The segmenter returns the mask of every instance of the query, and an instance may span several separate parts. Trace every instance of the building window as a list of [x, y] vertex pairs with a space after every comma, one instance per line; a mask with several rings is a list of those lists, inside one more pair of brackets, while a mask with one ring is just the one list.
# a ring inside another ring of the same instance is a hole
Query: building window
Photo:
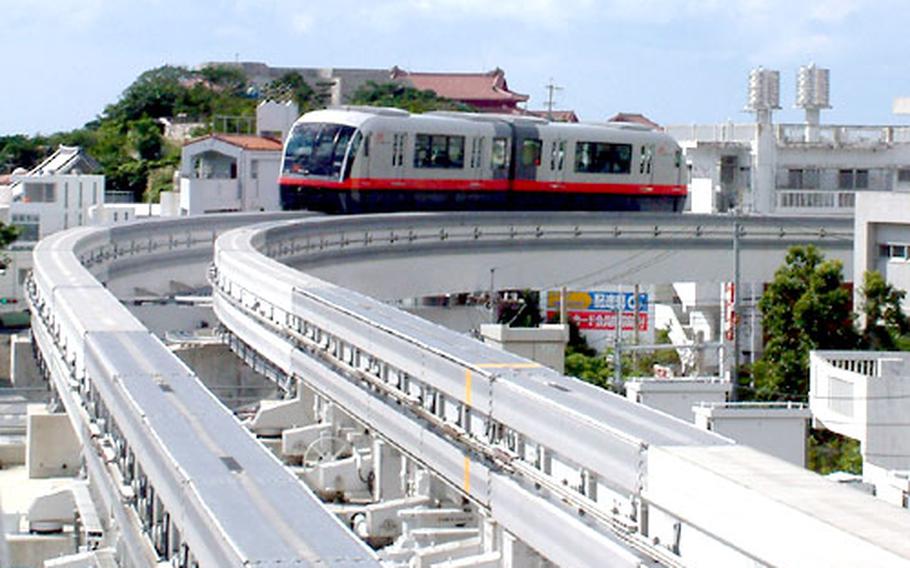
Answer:
[[20, 232], [18, 237], [18, 241], [23, 242], [37, 242], [40, 237], [40, 217], [36, 214], [11, 214], [11, 224], [19, 228]]
[[868, 189], [869, 185], [869, 169], [841, 169], [838, 173], [838, 189]]
[[464, 165], [465, 136], [457, 136], [416, 134], [415, 146], [414, 168], [431, 168], [462, 169]]
[[55, 185], [52, 183], [24, 183], [24, 202], [41, 203], [49, 203], [55, 201]]
[[819, 181], [820, 177], [818, 169], [811, 168], [807, 169], [788, 169], [788, 188], [795, 189], [819, 189], [820, 185]]
[[879, 256], [883, 258], [902, 260], [906, 260], [908, 257], [908, 246], [904, 244], [881, 244], [879, 247]]
[[620, 174], [629, 174], [631, 170], [632, 145], [626, 144], [621, 144], [590, 142], [578, 142], [576, 146], [575, 171], [583, 173]]
[[910, 168], [902, 168], [898, 170], [897, 179], [899, 183], [910, 183]]
[[258, 170], [259, 160], [251, 160], [250, 165], [250, 179], [258, 179]]

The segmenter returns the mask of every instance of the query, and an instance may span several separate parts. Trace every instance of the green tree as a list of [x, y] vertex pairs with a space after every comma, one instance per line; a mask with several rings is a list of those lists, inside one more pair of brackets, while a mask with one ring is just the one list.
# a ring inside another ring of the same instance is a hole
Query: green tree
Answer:
[[841, 262], [827, 259], [812, 245], [792, 247], [787, 254], [785, 264], [776, 271], [775, 276], [759, 302], [765, 332], [768, 338], [762, 360], [755, 365], [753, 378], [756, 388], [755, 397], [765, 400], [803, 400], [808, 392], [808, 362], [810, 349], [852, 349], [858, 344], [858, 338], [853, 326], [849, 291], [844, 287]]
[[48, 148], [48, 142], [42, 137], [29, 137], [24, 135], [0, 136], [0, 174], [7, 174], [19, 167], [30, 169], [46, 156]]
[[440, 110], [473, 111], [473, 107], [462, 103], [441, 97], [431, 90], [420, 90], [397, 83], [386, 83], [378, 84], [372, 81], [368, 82], [356, 90], [351, 97], [350, 104], [361, 105], [392, 107], [399, 108], [417, 113]]
[[197, 71], [197, 76], [207, 81], [210, 86], [215, 88], [214, 90], [227, 93], [234, 96], [246, 96], [246, 92], [248, 85], [248, 78], [241, 67], [233, 65], [208, 65]]
[[142, 160], [156, 160], [161, 158], [163, 149], [163, 138], [159, 124], [153, 119], [146, 117], [130, 123], [127, 135], [130, 145], [134, 152], [133, 157]]
[[147, 203], [156, 203], [160, 202], [160, 193], [163, 191], [169, 191], [173, 189], [175, 168], [172, 164], [149, 170], [147, 177], [147, 185], [143, 197], [143, 201]]
[[293, 100], [301, 113], [325, 107], [329, 97], [326, 86], [314, 88], [308, 84], [299, 72], [291, 71], [266, 85], [261, 92], [261, 97], [276, 100]]
[[138, 120], [144, 117], [158, 118], [175, 116], [186, 103], [188, 89], [184, 82], [194, 77], [194, 73], [183, 67], [166, 65], [143, 72], [124, 92], [119, 101], [105, 108], [104, 117], [122, 121]]
[[885, 280], [883, 276], [877, 271], [868, 271], [864, 273], [863, 284], [860, 290], [860, 307], [864, 322], [862, 334], [862, 340], [865, 347], [872, 350], [897, 350], [900, 338], [910, 332], [910, 320], [904, 315], [901, 305], [907, 292], [895, 288]]

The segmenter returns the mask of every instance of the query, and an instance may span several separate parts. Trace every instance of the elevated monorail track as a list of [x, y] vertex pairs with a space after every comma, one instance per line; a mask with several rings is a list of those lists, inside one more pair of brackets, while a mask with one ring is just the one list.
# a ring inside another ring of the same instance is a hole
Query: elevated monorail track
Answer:
[[[609, 281], [609, 265], [665, 249], [674, 251], [678, 268], [667, 275], [666, 259], [637, 271], [642, 280], [652, 273], [671, 280], [711, 280], [730, 272], [719, 260], [730, 249], [732, 220], [715, 217], [496, 213], [288, 219], [261, 224], [265, 217], [210, 217], [65, 232], [38, 245], [29, 301], [35, 313], [35, 338], [44, 370], [84, 440], [88, 475], [102, 480], [134, 565], [156, 558], [204, 566], [303, 564], [373, 565], [377, 558], [319, 505], [314, 498], [109, 292], [128, 296], [147, 273], [181, 267], [183, 284], [202, 285], [207, 273], [217, 314], [237, 344], [268, 366], [268, 375], [290, 390], [299, 382], [347, 411], [357, 422], [433, 472], [506, 530], [557, 565], [635, 565], [651, 562], [684, 566], [707, 564], [693, 550], [715, 549], [743, 564], [788, 565], [909, 564], [910, 548], [898, 536], [910, 528], [904, 513], [710, 433], [401, 312], [364, 294], [387, 298], [487, 288], [493, 265], [499, 287], [535, 286], [555, 279]], [[813, 241], [834, 257], [849, 259], [852, 227], [840, 221], [744, 219], [741, 243], [757, 279], [768, 276], [789, 245]], [[671, 472], [690, 471], [697, 496]], [[837, 512], [818, 504], [820, 498], [838, 501]], [[795, 533], [807, 542], [802, 546], [784, 546]]]

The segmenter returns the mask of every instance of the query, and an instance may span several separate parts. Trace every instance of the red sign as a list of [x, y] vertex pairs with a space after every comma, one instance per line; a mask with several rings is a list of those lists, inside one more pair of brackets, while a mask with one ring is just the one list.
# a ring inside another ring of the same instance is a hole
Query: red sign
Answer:
[[[617, 322], [616, 312], [608, 312], [607, 311], [570, 311], [568, 314], [569, 319], [580, 329], [585, 330], [600, 330], [615, 331]], [[627, 312], [622, 314], [621, 323], [623, 331], [632, 331], [634, 328], [634, 313]], [[639, 313], [638, 328], [639, 332], [646, 332], [648, 329], [648, 313], [643, 311]], [[547, 311], [548, 318], [554, 319], [560, 315], [555, 311]]]

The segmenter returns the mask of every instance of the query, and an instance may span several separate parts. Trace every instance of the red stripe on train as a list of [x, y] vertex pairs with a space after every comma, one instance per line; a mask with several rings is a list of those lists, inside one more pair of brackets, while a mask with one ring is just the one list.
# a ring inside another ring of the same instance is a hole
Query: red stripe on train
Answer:
[[384, 179], [362, 178], [347, 179], [343, 182], [324, 180], [284, 177], [280, 177], [279, 184], [284, 185], [340, 190], [375, 190], [379, 191], [400, 190], [469, 191], [506, 191], [510, 190], [524, 192], [594, 193], [634, 195], [687, 195], [686, 185], [651, 185], [607, 183], [552, 182], [544, 181], [516, 180], [510, 184], [509, 180], [414, 179]]

